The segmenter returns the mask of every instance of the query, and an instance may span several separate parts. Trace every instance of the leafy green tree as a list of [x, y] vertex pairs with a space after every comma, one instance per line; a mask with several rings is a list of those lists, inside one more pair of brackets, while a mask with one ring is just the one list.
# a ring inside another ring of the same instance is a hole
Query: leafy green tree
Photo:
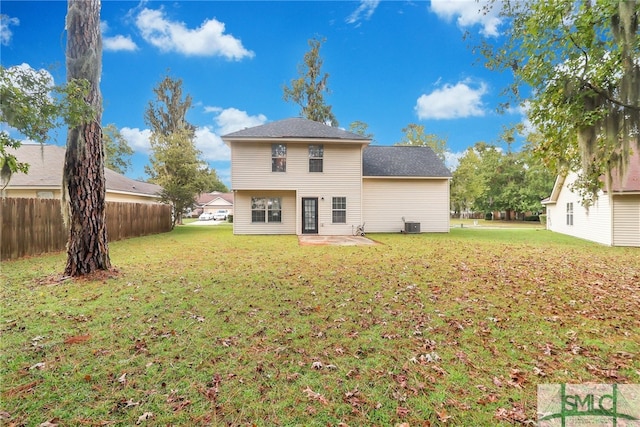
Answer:
[[503, 152], [493, 145], [480, 142], [468, 150], [460, 160], [458, 168], [453, 173], [451, 192], [452, 205], [456, 211], [460, 212], [466, 209], [485, 212], [502, 211], [506, 212], [508, 219], [512, 212], [518, 213], [537, 212], [542, 208], [541, 200], [549, 195], [552, 189], [555, 176], [528, 145], [522, 152]]
[[498, 204], [499, 188], [494, 187], [499, 179], [496, 176], [496, 172], [499, 168], [501, 161], [502, 154], [497, 147], [483, 142], [475, 143], [474, 150], [478, 155], [479, 163], [477, 173], [481, 181], [482, 192], [480, 196], [476, 198], [473, 205], [475, 210], [486, 212], [491, 212], [499, 210]]
[[427, 134], [423, 125], [415, 124], [411, 123], [401, 130], [405, 135], [401, 141], [394, 145], [429, 146], [441, 160], [445, 161], [446, 146], [447, 142], [446, 139], [441, 138], [434, 134]]
[[522, 152], [523, 160], [525, 166], [524, 179], [524, 184], [521, 190], [522, 195], [518, 209], [520, 212], [539, 212], [542, 208], [541, 201], [550, 195], [555, 181], [555, 175], [544, 163], [540, 157], [536, 155], [529, 147]]
[[[6, 68], [0, 65], [0, 122], [14, 129], [24, 137], [33, 141], [44, 143], [48, 140], [50, 131], [64, 124], [72, 126], [95, 117], [95, 113], [84, 100], [89, 89], [87, 80], [71, 79], [66, 85], [55, 86], [49, 73], [44, 70], [37, 71], [25, 66], [18, 66]], [[10, 135], [9, 131], [4, 130], [0, 132], [0, 180], [7, 184], [12, 174], [16, 172], [27, 173], [29, 165], [21, 161], [8, 149], [17, 149], [21, 144], [21, 139]]]
[[588, 206], [601, 186], [600, 175], [605, 174], [611, 183], [614, 168], [623, 174], [629, 161], [630, 151], [640, 149], [640, 33], [640, 3], [636, 0], [615, 1], [603, 0], [560, 0], [556, 1], [534, 0], [505, 0], [494, 2], [493, 7], [501, 7], [501, 14], [510, 25], [503, 38], [485, 41], [481, 48], [490, 69], [511, 70], [515, 78], [510, 90], [516, 103], [528, 102], [530, 119], [542, 136], [536, 148], [550, 166], [556, 169], [581, 171], [580, 187], [584, 204]]
[[452, 209], [457, 213], [463, 215], [473, 210], [476, 205], [476, 201], [483, 195], [485, 188], [485, 182], [480, 172], [479, 174], [481, 161], [480, 157], [473, 147], [469, 147], [460, 159], [457, 167], [452, 175], [451, 186], [451, 199]]
[[206, 185], [205, 186], [204, 192], [212, 192], [216, 191], [225, 193], [229, 191], [225, 184], [220, 180], [215, 170], [210, 168], [206, 168], [204, 172]]
[[204, 164], [199, 158], [201, 154], [194, 145], [191, 134], [186, 128], [166, 135], [158, 133], [152, 133], [151, 142], [152, 155], [150, 157], [150, 166], [145, 167], [146, 173], [151, 177], [150, 181], [164, 187], [160, 194], [163, 201], [171, 204], [175, 209], [174, 225], [180, 223], [182, 219], [182, 212], [193, 204], [197, 195], [205, 191], [210, 183], [208, 170]]
[[145, 123], [150, 126], [153, 133], [166, 136], [176, 132], [186, 131], [188, 136], [193, 139], [196, 127], [187, 121], [186, 116], [192, 104], [192, 97], [188, 94], [183, 98], [182, 80], [166, 76], [153, 90], [156, 96], [155, 100], [149, 102], [144, 115]]
[[121, 134], [118, 128], [113, 124], [107, 124], [103, 129], [103, 139], [105, 151], [105, 166], [108, 168], [121, 174], [125, 174], [127, 170], [131, 167], [131, 162], [130, 157], [135, 152], [128, 144], [126, 140]]
[[185, 209], [193, 204], [198, 194], [203, 192], [213, 185], [211, 172], [205, 162], [201, 158], [201, 152], [195, 148], [195, 127], [187, 121], [186, 115], [191, 105], [191, 97], [188, 95], [183, 98], [182, 89], [182, 81], [166, 77], [154, 90], [156, 97], [155, 101], [149, 103], [145, 113], [145, 122], [151, 127], [151, 147], [150, 166], [145, 166], [145, 171], [150, 177], [150, 181], [163, 187], [161, 194], [162, 200], [172, 205], [175, 211], [174, 224], [182, 224], [182, 213]]
[[302, 63], [298, 65], [299, 78], [291, 80], [290, 86], [284, 86], [283, 90], [284, 92], [283, 97], [286, 102], [292, 101], [300, 106], [301, 110], [301, 116], [314, 121], [330, 124], [331, 126], [338, 127], [338, 122], [332, 111], [332, 107], [326, 104], [324, 98], [324, 93], [330, 93], [327, 83], [329, 75], [328, 73], [322, 73], [323, 60], [320, 55], [320, 48], [326, 39], [319, 40], [315, 38], [308, 40], [310, 49], [304, 56]]
[[368, 132], [368, 127], [369, 127], [367, 123], [360, 121], [355, 121], [349, 124], [349, 131], [356, 134], [363, 136], [372, 140], [372, 143], [374, 140], [374, 134]]
[[108, 270], [111, 266], [108, 247], [106, 215], [106, 188], [104, 172], [104, 152], [100, 123], [102, 111], [102, 99], [99, 87], [101, 72], [102, 43], [100, 29], [100, 0], [69, 0], [66, 19], [67, 36], [66, 64], [68, 81], [79, 79], [88, 81], [88, 92], [85, 98], [86, 102], [96, 114], [95, 120], [87, 121], [70, 128], [68, 132], [63, 176], [62, 193], [63, 214], [69, 227], [69, 238], [67, 246], [67, 261], [64, 273], [69, 276], [85, 275], [100, 270]]

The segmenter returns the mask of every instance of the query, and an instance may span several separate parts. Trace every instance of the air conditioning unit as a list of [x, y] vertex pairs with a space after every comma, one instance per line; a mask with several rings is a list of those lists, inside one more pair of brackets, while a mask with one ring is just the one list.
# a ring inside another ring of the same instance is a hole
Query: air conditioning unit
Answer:
[[405, 222], [405, 233], [420, 233], [420, 223], [418, 222]]

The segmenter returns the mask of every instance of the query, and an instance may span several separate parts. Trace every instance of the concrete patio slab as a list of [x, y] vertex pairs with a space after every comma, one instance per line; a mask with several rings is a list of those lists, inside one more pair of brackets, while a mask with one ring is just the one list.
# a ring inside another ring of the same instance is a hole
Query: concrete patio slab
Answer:
[[298, 237], [300, 245], [330, 245], [345, 246], [368, 245], [375, 245], [376, 242], [362, 236], [348, 236], [350, 235], [337, 236], [304, 235], [299, 235]]

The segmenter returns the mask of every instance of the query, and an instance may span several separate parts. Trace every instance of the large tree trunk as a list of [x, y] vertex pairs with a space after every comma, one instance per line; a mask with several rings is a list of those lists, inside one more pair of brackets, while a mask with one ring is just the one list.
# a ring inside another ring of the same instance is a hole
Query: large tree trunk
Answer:
[[102, 44], [100, 30], [100, 0], [68, 0], [67, 31], [68, 36], [66, 53], [67, 81], [75, 79], [86, 79], [89, 83], [89, 92], [86, 100], [96, 112], [96, 119], [69, 129], [63, 177], [63, 208], [70, 232], [67, 247], [67, 264], [65, 270], [65, 275], [76, 276], [88, 274], [98, 270], [107, 270], [111, 268], [109, 256], [106, 223], [106, 190], [104, 170], [104, 152], [101, 127], [102, 100], [99, 86], [101, 67]]

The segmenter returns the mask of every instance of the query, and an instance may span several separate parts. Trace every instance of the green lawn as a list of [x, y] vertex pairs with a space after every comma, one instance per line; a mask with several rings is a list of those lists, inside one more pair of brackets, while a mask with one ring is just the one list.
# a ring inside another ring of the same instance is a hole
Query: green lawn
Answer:
[[299, 246], [295, 236], [232, 236], [231, 226], [185, 226], [166, 234], [110, 243], [111, 259], [118, 272], [90, 280], [61, 280], [65, 257], [59, 254], [3, 263], [0, 364], [0, 425], [39, 425], [46, 422], [62, 425], [248, 425], [362, 426], [425, 425], [510, 425], [536, 418], [536, 386], [542, 383], [640, 383], [640, 249], [608, 248], [538, 229], [454, 228], [450, 234], [370, 235], [379, 245], [353, 247]]

